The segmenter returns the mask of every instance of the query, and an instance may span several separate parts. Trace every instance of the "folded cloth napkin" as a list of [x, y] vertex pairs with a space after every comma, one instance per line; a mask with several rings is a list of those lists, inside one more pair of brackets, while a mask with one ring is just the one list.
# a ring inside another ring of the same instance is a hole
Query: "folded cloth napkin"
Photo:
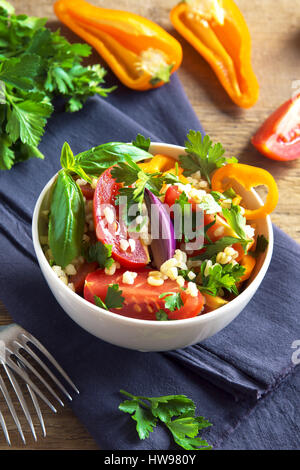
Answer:
[[[40, 148], [46, 157], [44, 161], [33, 159], [17, 165], [10, 171], [0, 173], [0, 297], [15, 320], [41, 340], [63, 366], [82, 392], [70, 405], [102, 449], [168, 449], [175, 448], [167, 432], [160, 426], [144, 442], [138, 439], [134, 423], [128, 415], [118, 411], [118, 405], [124, 399], [118, 392], [122, 388], [136, 395], [157, 396], [171, 394], [185, 394], [196, 402], [198, 414], [205, 416], [214, 425], [202, 435], [217, 448], [253, 449], [270, 448], [294, 448], [299, 440], [299, 374], [292, 361], [292, 343], [300, 338], [299, 314], [300, 292], [300, 246], [275, 227], [275, 248], [270, 268], [257, 294], [237, 319], [221, 332], [200, 344], [182, 350], [164, 353], [144, 353], [122, 349], [99, 340], [77, 326], [61, 309], [52, 295], [37, 265], [31, 239], [31, 219], [35, 202], [44, 185], [59, 168], [60, 150], [65, 140], [76, 153], [107, 141], [131, 141], [139, 132], [153, 140], [183, 145], [188, 129], [203, 130], [184, 93], [177, 77], [173, 75], [170, 84], [159, 89], [141, 93], [126, 90], [121, 86], [107, 100], [96, 97], [89, 99], [83, 110], [74, 114], [65, 114], [60, 104], [48, 124]], [[241, 433], [235, 431], [240, 424]]]

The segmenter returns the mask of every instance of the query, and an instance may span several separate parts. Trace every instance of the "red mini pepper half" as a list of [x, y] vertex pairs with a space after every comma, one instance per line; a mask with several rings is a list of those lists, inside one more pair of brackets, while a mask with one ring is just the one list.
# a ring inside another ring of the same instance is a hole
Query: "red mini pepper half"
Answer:
[[294, 160], [300, 157], [300, 93], [279, 107], [265, 122], [252, 139], [253, 144], [262, 154], [271, 159], [281, 161]]

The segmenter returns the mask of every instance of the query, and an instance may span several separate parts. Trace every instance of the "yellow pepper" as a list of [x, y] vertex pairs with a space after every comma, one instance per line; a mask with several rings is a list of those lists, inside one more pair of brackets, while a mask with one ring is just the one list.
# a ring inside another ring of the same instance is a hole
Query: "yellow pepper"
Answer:
[[96, 7], [83, 0], [58, 0], [54, 5], [54, 10], [58, 18], [74, 32], [95, 48], [123, 84], [128, 87], [137, 90], [146, 90], [158, 87], [169, 81], [170, 75], [178, 69], [182, 60], [182, 48], [178, 41], [157, 24], [143, 17], [129, 12]]
[[245, 271], [239, 282], [239, 286], [244, 282], [249, 279], [255, 267], [256, 263], [256, 261], [254, 257], [250, 255], [244, 255], [240, 261], [239, 260], [239, 264], [245, 268]]
[[228, 164], [215, 171], [212, 178], [212, 189], [215, 191], [224, 192], [224, 179], [234, 179], [239, 183], [247, 190], [251, 190], [251, 188], [262, 185], [267, 186], [268, 190], [267, 198], [265, 204], [258, 209], [255, 210], [245, 209], [245, 216], [247, 220], [252, 220], [264, 218], [274, 210], [278, 202], [279, 197], [277, 185], [272, 175], [267, 171], [261, 168], [243, 164]]
[[233, 0], [185, 0], [173, 8], [170, 15], [171, 21], [176, 30], [198, 51], [211, 66], [225, 89], [233, 101], [240, 107], [248, 108], [254, 105], [259, 95], [259, 86], [251, 64], [251, 37], [246, 23], [240, 11]]
[[156, 154], [150, 161], [140, 164], [139, 165], [144, 172], [152, 173], [161, 172], [165, 172], [171, 169], [175, 166], [176, 160], [171, 157], [159, 154]]

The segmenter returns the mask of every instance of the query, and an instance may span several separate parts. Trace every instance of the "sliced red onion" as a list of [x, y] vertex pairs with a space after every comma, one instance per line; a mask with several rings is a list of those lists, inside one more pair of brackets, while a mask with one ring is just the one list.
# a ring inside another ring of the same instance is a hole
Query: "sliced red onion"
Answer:
[[[174, 256], [176, 245], [174, 227], [170, 215], [168, 211], [158, 197], [155, 196], [152, 192], [145, 188], [145, 201], [150, 221], [151, 233], [152, 241], [150, 246], [154, 263], [157, 269], [166, 261]], [[153, 208], [151, 212], [151, 207]]]

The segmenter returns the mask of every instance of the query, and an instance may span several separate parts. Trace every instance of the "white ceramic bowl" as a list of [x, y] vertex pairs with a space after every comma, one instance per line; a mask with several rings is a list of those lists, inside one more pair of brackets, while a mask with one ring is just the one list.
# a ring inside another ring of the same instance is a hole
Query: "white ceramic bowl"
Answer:
[[[273, 247], [273, 231], [270, 217], [256, 221], [258, 233], [263, 235], [270, 241], [267, 251], [259, 257], [256, 267], [247, 287], [238, 297], [219, 309], [195, 318], [168, 322], [161, 322], [141, 320], [129, 318], [110, 312], [95, 306], [73, 292], [61, 282], [51, 268], [42, 250], [39, 240], [39, 236], [43, 230], [43, 223], [40, 215], [41, 211], [49, 206], [49, 196], [51, 187], [55, 179], [56, 174], [46, 185], [40, 195], [36, 204], [33, 216], [32, 228], [33, 244], [41, 270], [53, 294], [60, 305], [71, 318], [80, 326], [95, 336], [110, 343], [127, 348], [142, 351], [160, 351], [173, 350], [197, 343], [217, 333], [228, 325], [244, 309], [259, 287], [268, 269], [272, 255]], [[151, 143], [150, 154], [164, 154], [177, 159], [184, 152], [184, 148], [172, 145], [157, 143]], [[255, 209], [261, 205], [262, 201], [254, 190], [250, 192], [239, 186], [237, 188], [248, 208]]]

